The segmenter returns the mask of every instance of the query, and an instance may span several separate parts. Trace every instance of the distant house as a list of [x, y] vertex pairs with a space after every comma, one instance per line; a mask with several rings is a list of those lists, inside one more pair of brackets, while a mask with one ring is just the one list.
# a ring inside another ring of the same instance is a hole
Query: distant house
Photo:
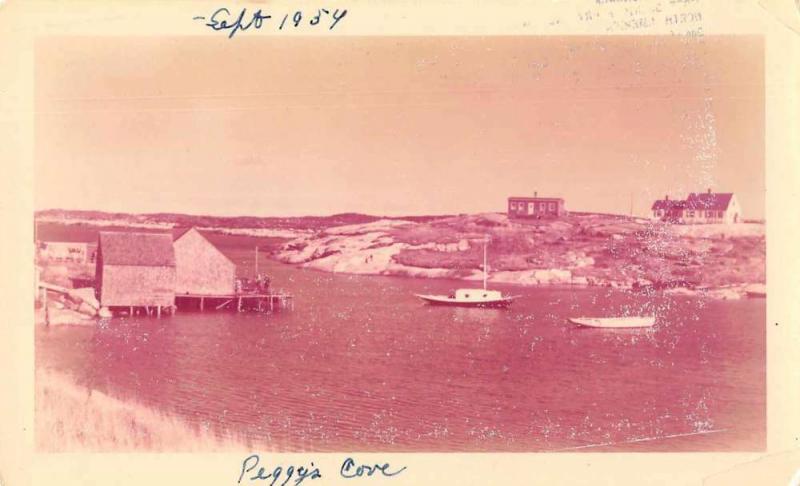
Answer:
[[95, 283], [100, 304], [108, 308], [123, 307], [172, 308], [174, 304], [176, 276], [175, 256], [172, 235], [163, 233], [107, 232], [100, 232], [98, 240]]
[[713, 193], [710, 189], [704, 193], [692, 193], [684, 200], [670, 200], [667, 195], [664, 199], [655, 201], [651, 207], [653, 219], [657, 220], [689, 224], [736, 223], [741, 221], [741, 208], [734, 193]]
[[653, 216], [653, 219], [672, 222], [682, 222], [683, 214], [685, 207], [685, 200], [679, 200], [669, 199], [668, 194], [664, 199], [658, 200], [654, 202], [651, 208]]
[[560, 217], [566, 213], [563, 198], [541, 197], [535, 192], [533, 197], [508, 197], [508, 216], [511, 218], [537, 218]]
[[54, 262], [89, 263], [93, 261], [94, 245], [90, 245], [82, 242], [64, 242], [40, 241], [37, 246], [39, 259], [43, 261]]
[[178, 235], [173, 244], [175, 256], [176, 280], [175, 295], [184, 295], [188, 294], [209, 296], [210, 295], [231, 295], [235, 293], [236, 265], [194, 227]]

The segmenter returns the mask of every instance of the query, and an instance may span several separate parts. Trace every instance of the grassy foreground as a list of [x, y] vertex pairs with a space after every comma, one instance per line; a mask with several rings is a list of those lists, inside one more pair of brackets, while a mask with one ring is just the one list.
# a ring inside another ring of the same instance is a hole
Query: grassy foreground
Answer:
[[213, 432], [203, 430], [139, 404], [124, 402], [100, 392], [81, 387], [71, 381], [68, 377], [49, 370], [37, 370], [35, 378], [35, 439], [36, 449], [41, 452], [115, 452], [130, 451], [209, 452], [241, 450], [246, 446], [238, 442], [217, 437]]

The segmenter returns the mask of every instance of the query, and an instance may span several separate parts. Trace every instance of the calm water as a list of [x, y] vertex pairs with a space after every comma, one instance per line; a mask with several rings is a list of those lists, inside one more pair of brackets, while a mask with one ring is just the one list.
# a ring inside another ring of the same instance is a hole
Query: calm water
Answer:
[[[167, 318], [119, 318], [97, 327], [37, 328], [36, 335], [37, 365], [66, 371], [80, 383], [121, 398], [129, 398], [224, 433], [231, 432], [283, 450], [492, 451], [543, 451], [606, 444], [581, 450], [758, 450], [765, 446], [765, 301], [711, 302], [694, 299], [633, 296], [605, 290], [507, 289], [524, 296], [508, 310], [427, 307], [411, 295], [416, 292], [446, 292], [465, 283], [440, 280], [334, 275], [267, 263], [275, 285], [296, 294], [296, 309], [272, 315], [186, 312]], [[566, 322], [568, 315], [607, 315], [649, 306], [657, 310], [657, 325], [649, 330], [584, 330]]]

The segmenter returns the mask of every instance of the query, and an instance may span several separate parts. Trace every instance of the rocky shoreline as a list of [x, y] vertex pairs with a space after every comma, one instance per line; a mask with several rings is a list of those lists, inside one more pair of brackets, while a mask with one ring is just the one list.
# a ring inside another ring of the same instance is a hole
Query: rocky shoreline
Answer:
[[640, 219], [606, 215], [583, 215], [554, 220], [527, 222], [511, 221], [501, 213], [450, 217], [425, 223], [399, 220], [380, 220], [371, 223], [334, 227], [290, 240], [274, 255], [279, 261], [319, 270], [339, 273], [478, 280], [482, 278], [481, 260], [483, 240], [490, 237], [490, 282], [519, 285], [600, 286], [624, 289], [654, 289], [673, 294], [696, 295], [719, 299], [738, 299], [750, 292], [765, 292], [765, 249], [763, 224], [673, 226]]

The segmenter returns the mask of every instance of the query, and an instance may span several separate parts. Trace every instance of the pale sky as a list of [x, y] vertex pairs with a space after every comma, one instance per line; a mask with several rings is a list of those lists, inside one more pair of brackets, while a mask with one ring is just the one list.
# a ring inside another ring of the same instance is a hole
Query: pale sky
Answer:
[[504, 211], [508, 195], [563, 196], [568, 210], [628, 213], [632, 198], [636, 214], [645, 214], [654, 198], [707, 190], [737, 193], [746, 217], [764, 217], [764, 105], [763, 42], [755, 37], [707, 37], [698, 42], [676, 37], [264, 37], [240, 35], [230, 40], [223, 37], [49, 37], [37, 43], [35, 207], [133, 212], [179, 212], [195, 214], [274, 216], [323, 215], [345, 212], [398, 215]]

